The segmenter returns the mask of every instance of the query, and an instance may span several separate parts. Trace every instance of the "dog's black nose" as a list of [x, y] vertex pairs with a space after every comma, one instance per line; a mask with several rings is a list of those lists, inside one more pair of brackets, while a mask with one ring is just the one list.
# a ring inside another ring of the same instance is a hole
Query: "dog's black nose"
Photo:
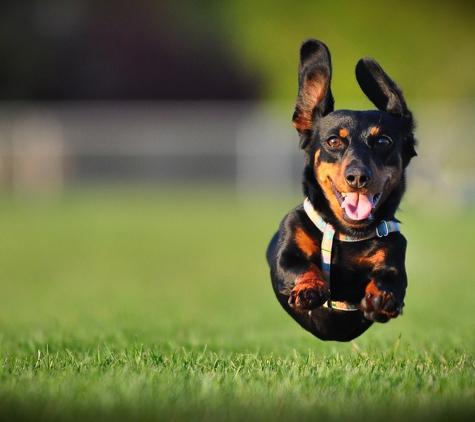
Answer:
[[345, 177], [347, 182], [349, 186], [356, 189], [365, 187], [371, 180], [372, 174], [370, 169], [366, 167], [355, 166], [350, 165], [345, 172]]

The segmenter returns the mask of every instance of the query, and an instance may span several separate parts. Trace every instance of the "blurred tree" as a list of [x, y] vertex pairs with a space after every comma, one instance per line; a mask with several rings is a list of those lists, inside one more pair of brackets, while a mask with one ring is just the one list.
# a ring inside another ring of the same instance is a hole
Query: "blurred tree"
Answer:
[[22, 2], [15, 0], [3, 0], [0, 7], [0, 99], [36, 100], [53, 99], [77, 100], [82, 99], [246, 99], [259, 97], [257, 72], [240, 70], [236, 59], [227, 53], [225, 40], [215, 21], [217, 14], [209, 13], [197, 2], [182, 0], [141, 1], [85, 0], [33, 0]]
[[331, 48], [334, 64], [334, 90], [336, 98], [361, 98], [361, 93], [354, 79], [353, 70], [358, 59], [366, 55], [374, 56], [395, 80], [402, 84], [408, 97], [475, 97], [475, 24], [475, 9], [469, 0], [400, 0], [397, 4], [372, 0], [298, 0], [235, 0], [228, 2], [213, 0], [53, 0], [3, 0], [0, 4], [0, 99], [211, 99], [292, 98], [296, 96], [298, 49], [302, 40], [311, 37], [320, 38]]

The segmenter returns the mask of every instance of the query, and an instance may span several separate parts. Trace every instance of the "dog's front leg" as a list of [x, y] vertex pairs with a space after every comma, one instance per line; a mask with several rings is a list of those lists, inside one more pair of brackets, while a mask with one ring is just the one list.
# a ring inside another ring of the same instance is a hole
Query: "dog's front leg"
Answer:
[[288, 297], [288, 305], [296, 311], [307, 311], [319, 307], [329, 299], [330, 293], [327, 283], [325, 282], [318, 264], [320, 260], [321, 235], [318, 229], [310, 225], [303, 209], [297, 208], [290, 212], [282, 222], [279, 232], [272, 240], [268, 250], [268, 259], [271, 269], [272, 280], [276, 293]]
[[320, 268], [307, 257], [299, 256], [294, 245], [287, 243], [278, 255], [275, 270], [272, 275], [274, 286], [278, 292], [288, 297], [288, 302], [289, 306], [297, 311], [307, 311], [319, 307], [329, 299], [330, 293], [327, 283], [324, 280]]
[[366, 244], [369, 249], [363, 250], [363, 255], [353, 257], [353, 262], [357, 263], [360, 269], [366, 268], [366, 276], [368, 281], [365, 287], [365, 292], [360, 304], [360, 309], [364, 312], [364, 316], [369, 320], [376, 322], [386, 322], [393, 318], [396, 318], [401, 312], [403, 307], [407, 284], [407, 276], [405, 266], [405, 256], [407, 243], [404, 237], [399, 233], [394, 233], [386, 237], [380, 238], [374, 238]]

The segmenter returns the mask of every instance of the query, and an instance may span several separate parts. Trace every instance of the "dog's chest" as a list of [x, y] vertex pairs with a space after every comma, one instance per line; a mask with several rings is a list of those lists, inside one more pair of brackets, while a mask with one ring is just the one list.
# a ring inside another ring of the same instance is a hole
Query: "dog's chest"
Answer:
[[366, 286], [371, 280], [372, 274], [380, 268], [384, 266], [387, 252], [383, 248], [378, 248], [372, 240], [358, 242], [349, 242], [335, 241], [332, 248], [331, 259], [331, 271], [330, 280], [332, 296], [336, 301], [338, 298], [349, 300], [354, 297], [354, 300], [360, 300], [364, 292]]

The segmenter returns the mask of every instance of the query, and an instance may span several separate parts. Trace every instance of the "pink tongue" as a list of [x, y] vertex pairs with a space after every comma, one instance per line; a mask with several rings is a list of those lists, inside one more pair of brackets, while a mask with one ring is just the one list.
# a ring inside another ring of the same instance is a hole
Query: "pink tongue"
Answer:
[[370, 215], [373, 208], [373, 195], [364, 195], [352, 192], [347, 194], [342, 204], [342, 208], [344, 208], [347, 215], [350, 219], [355, 220], [362, 220], [366, 218]]

